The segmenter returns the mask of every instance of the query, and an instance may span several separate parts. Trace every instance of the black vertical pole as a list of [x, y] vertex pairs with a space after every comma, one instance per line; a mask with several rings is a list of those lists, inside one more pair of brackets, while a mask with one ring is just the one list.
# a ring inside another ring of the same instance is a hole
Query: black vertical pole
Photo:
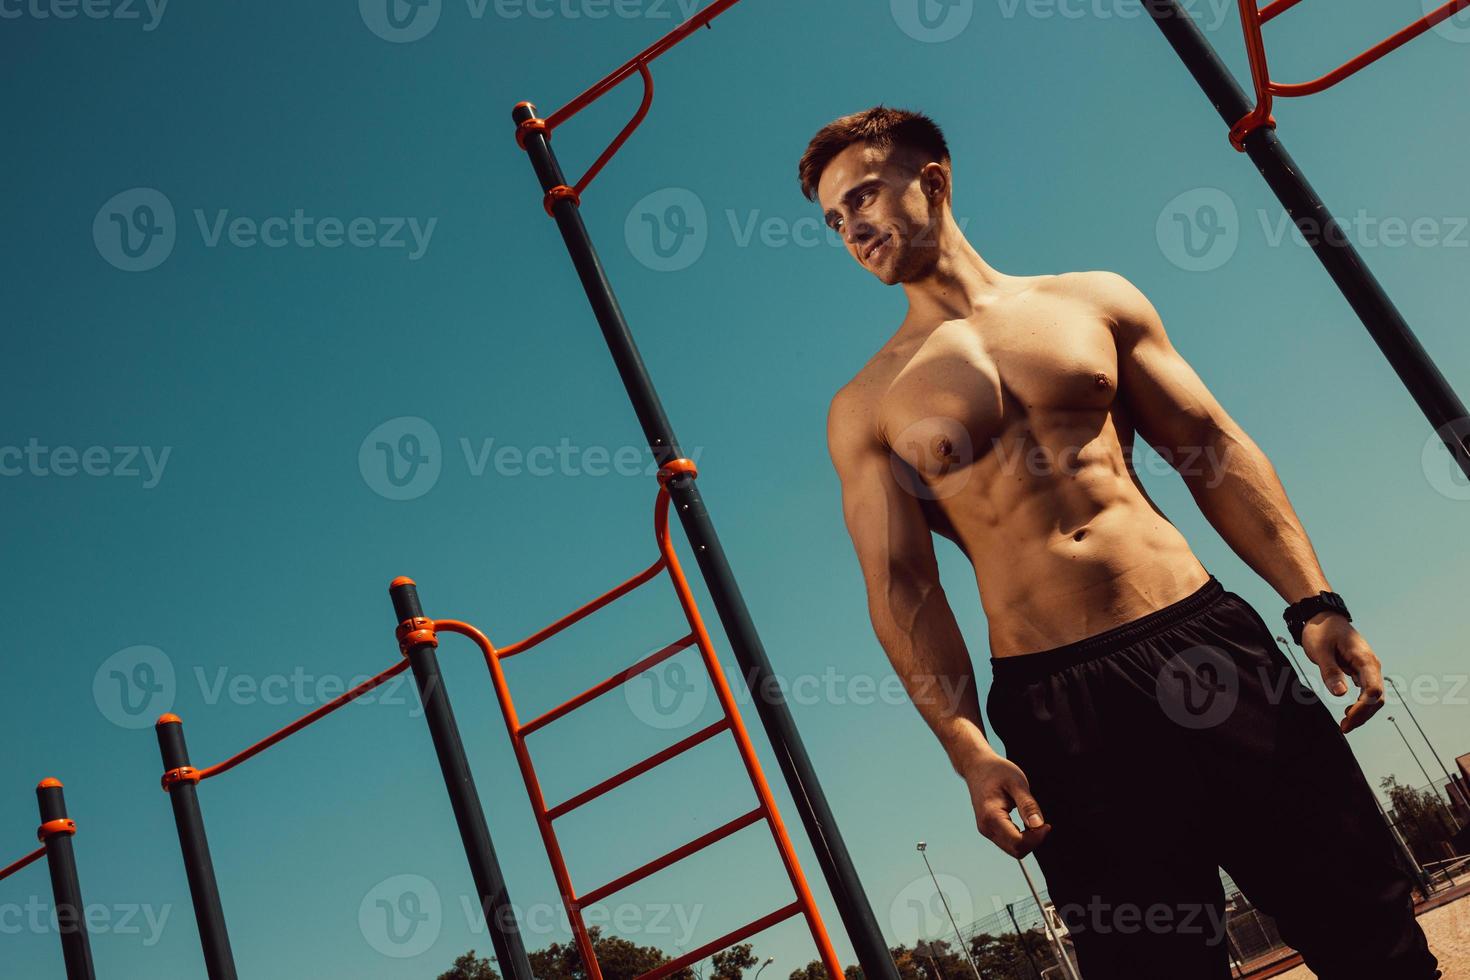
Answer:
[[[1244, 148], [1303, 235], [1463, 471], [1470, 479], [1470, 421], [1464, 406], [1347, 237], [1282, 144], [1273, 128], [1260, 126], [1245, 137]], [[1143, 0], [1145, 7], [1227, 125], [1234, 125], [1254, 107], [1188, 13], [1174, 0]]]
[[[667, 482], [670, 497], [693, 551], [727, 637], [744, 676], [866, 980], [898, 980], [897, 971], [781, 690], [692, 475], [681, 475]], [[660, 466], [683, 455], [577, 207], [567, 198], [558, 198], [551, 209], [655, 459]], [[566, 183], [548, 139], [543, 132], [526, 132], [525, 147], [543, 191]], [[534, 107], [522, 102], [511, 114], [517, 124], [534, 117]]]
[[[533, 980], [531, 968], [501, 870], [437, 660], [436, 644], [430, 632], [424, 642], [409, 641], [405, 651], [412, 669], [454, 813], [502, 975], [511, 980]], [[389, 591], [398, 623], [424, 618], [415, 583], [405, 577], [393, 581]]]
[[1038, 980], [1042, 980], [1042, 975], [1038, 967], [1029, 942], [1025, 933], [1020, 930], [1014, 911], [1013, 903], [1008, 903], [1006, 908], [1018, 938], [1021, 943], [1033, 974]]
[[81, 895], [72, 839], [74, 828], [67, 816], [62, 783], [53, 777], [41, 781], [36, 790], [42, 826], [41, 837], [45, 847], [53, 892], [55, 910], [68, 980], [94, 980], [95, 974], [85, 918], [85, 908]]
[[[165, 785], [172, 805], [209, 980], [237, 980], [238, 975], [232, 953], [219, 891], [197, 795], [197, 781], [185, 778], [168, 780]], [[176, 715], [164, 714], [156, 724], [156, 733], [166, 774], [178, 771], [191, 771], [181, 720]]]

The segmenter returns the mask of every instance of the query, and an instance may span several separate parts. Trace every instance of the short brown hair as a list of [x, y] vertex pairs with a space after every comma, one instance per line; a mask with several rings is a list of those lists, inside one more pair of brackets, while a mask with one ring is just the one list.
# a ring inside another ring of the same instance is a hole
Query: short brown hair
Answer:
[[841, 117], [825, 125], [811, 140], [799, 163], [799, 177], [803, 193], [809, 200], [816, 200], [816, 188], [822, 174], [833, 159], [850, 145], [860, 142], [882, 149], [900, 146], [917, 151], [935, 161], [946, 162], [950, 159], [948, 144], [939, 126], [927, 116], [918, 112], [886, 107], [881, 104], [863, 111]]

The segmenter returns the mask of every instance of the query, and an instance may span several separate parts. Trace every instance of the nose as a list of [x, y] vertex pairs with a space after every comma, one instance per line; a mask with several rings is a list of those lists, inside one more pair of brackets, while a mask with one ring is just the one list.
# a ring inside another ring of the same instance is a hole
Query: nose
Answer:
[[873, 237], [875, 231], [873, 227], [866, 222], [858, 220], [851, 220], [844, 223], [843, 230], [843, 236], [847, 246], [859, 248]]

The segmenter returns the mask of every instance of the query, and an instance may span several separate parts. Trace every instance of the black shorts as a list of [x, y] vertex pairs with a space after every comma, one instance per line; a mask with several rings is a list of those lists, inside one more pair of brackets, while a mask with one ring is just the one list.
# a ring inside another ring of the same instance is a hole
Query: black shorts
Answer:
[[1217, 869], [1223, 867], [1253, 904], [1276, 921], [1281, 936], [1322, 980], [1433, 980], [1441, 975], [1412, 910], [1410, 877], [1373, 794], [1331, 712], [1297, 677], [1264, 621], [1242, 597], [1225, 590], [1213, 575], [1196, 593], [1129, 623], [1053, 650], [991, 660], [994, 677], [986, 711], [1008, 757], [1024, 771], [1051, 831], [1035, 852], [1057, 910], [1075, 945], [1083, 980], [1226, 980], [1230, 977], [1223, 886]]

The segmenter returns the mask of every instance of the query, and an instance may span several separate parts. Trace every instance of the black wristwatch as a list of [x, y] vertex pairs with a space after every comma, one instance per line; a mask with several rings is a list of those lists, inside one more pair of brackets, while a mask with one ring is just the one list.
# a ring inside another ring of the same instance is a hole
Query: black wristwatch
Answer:
[[1315, 595], [1299, 601], [1287, 607], [1283, 617], [1294, 641], [1300, 647], [1303, 629], [1307, 621], [1320, 612], [1329, 611], [1341, 614], [1351, 622], [1352, 618], [1341, 596], [1334, 592], [1323, 591]]

